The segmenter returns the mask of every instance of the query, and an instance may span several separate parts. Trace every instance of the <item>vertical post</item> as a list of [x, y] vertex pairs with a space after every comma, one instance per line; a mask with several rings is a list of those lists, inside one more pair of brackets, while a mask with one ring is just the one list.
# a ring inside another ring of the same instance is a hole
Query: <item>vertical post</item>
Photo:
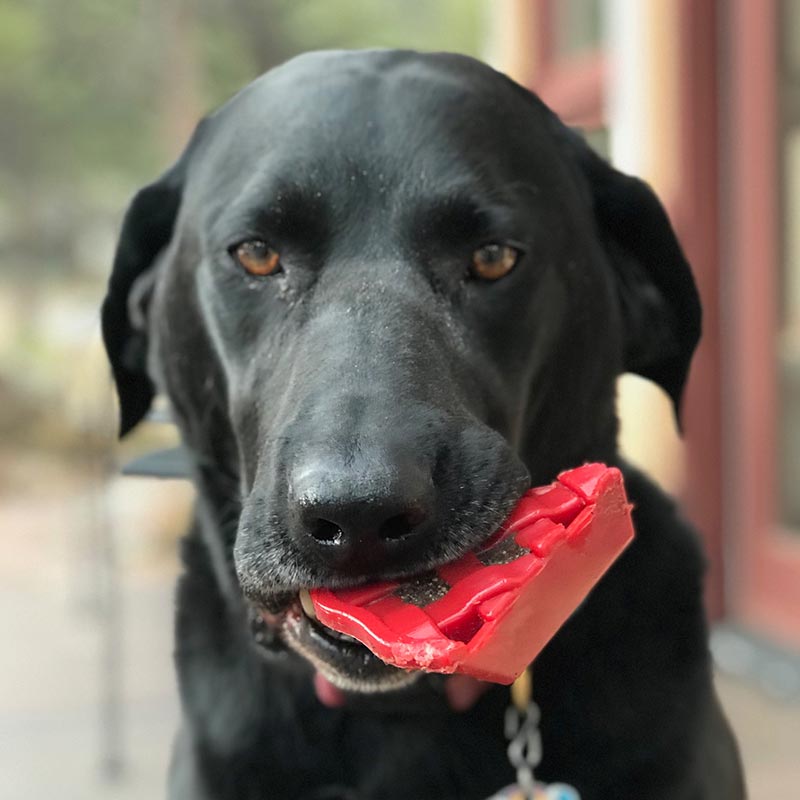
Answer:
[[196, 0], [163, 0], [157, 5], [158, 34], [163, 40], [163, 79], [159, 85], [160, 101], [161, 136], [165, 151], [172, 158], [182, 151], [202, 113], [201, 93], [198, 79], [200, 71], [194, 39], [196, 32]]
[[760, 619], [751, 610], [774, 589], [775, 575], [765, 558], [774, 529], [776, 502], [776, 387], [775, 355], [778, 290], [778, 142], [777, 63], [774, 49], [777, 38], [777, 4], [772, 0], [735, 0], [729, 4], [730, 60], [726, 72], [730, 77], [728, 111], [732, 132], [727, 155], [729, 189], [726, 193], [727, 290], [732, 324], [726, 326], [726, 396], [731, 404], [726, 418], [729, 445], [725, 461], [731, 491], [729, 524], [735, 547], [734, 579], [737, 583], [737, 612], [762, 628], [768, 628], [781, 609], [773, 608]]
[[679, 73], [680, 164], [678, 189], [679, 233], [694, 271], [703, 305], [703, 337], [695, 357], [684, 403], [683, 417], [687, 438], [687, 480], [684, 494], [689, 516], [704, 536], [710, 567], [706, 585], [706, 604], [712, 618], [718, 618], [724, 611], [723, 573], [722, 422], [719, 251], [719, 235], [718, 34], [717, 4], [711, 0], [679, 0]]

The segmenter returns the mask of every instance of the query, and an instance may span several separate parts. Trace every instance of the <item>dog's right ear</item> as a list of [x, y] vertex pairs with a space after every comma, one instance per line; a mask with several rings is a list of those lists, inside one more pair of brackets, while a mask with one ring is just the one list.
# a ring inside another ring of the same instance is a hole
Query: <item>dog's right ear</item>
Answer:
[[120, 438], [129, 432], [148, 412], [155, 393], [155, 388], [147, 372], [147, 311], [155, 277], [151, 270], [160, 254], [170, 242], [180, 207], [190, 158], [204, 138], [212, 120], [206, 116], [197, 125], [185, 150], [176, 163], [156, 181], [142, 189], [135, 195], [125, 214], [113, 263], [112, 271], [101, 312], [101, 324], [104, 343], [111, 365], [120, 405]]
[[665, 390], [672, 401], [679, 428], [681, 400], [691, 360], [701, 334], [701, 305], [692, 272], [666, 212], [651, 188], [638, 178], [623, 174], [590, 149], [582, 137], [573, 131], [566, 131], [566, 137], [575, 161], [582, 173], [590, 194], [597, 229], [615, 278], [622, 316], [624, 337], [624, 368], [655, 382]]
[[101, 313], [103, 339], [111, 365], [120, 404], [120, 420], [119, 435], [124, 437], [148, 412], [156, 389], [146, 371], [147, 345], [146, 327], [140, 313], [131, 314], [133, 302], [141, 308], [147, 301], [142, 286], [148, 278], [148, 271], [159, 254], [169, 244], [180, 205], [184, 180], [184, 157], [158, 180], [142, 189], [135, 195], [125, 215], [113, 263], [113, 267]]

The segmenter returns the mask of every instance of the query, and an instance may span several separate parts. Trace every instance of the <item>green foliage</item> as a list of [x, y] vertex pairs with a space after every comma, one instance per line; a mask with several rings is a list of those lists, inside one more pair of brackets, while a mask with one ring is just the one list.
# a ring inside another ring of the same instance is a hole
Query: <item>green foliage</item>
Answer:
[[419, 49], [447, 49], [473, 53], [479, 49], [484, 0], [249, 0], [27, 0], [0, 0], [0, 103], [5, 111], [0, 118], [0, 182], [13, 185], [81, 179], [94, 170], [125, 176], [153, 170], [154, 163], [161, 160], [159, 136], [163, 134], [164, 93], [178, 44], [196, 92], [188, 113], [198, 116], [267, 68], [307, 49], [349, 47], [411, 47]]
[[74, 0], [58, 2], [0, 0], [0, 103], [5, 111], [0, 120], [0, 146], [3, 152], [1, 172], [4, 183], [23, 184], [58, 181], [113, 164], [121, 153], [120, 169], [137, 169], [147, 152], [147, 116], [149, 77], [147, 56], [139, 51], [145, 40], [137, 26], [137, 0], [116, 0], [112, 3], [95, 0]]
[[318, 49], [392, 47], [425, 50], [450, 50], [478, 56], [483, 39], [484, 18], [487, 14], [487, 0], [310, 0], [228, 0], [220, 3], [209, 0], [200, 10], [207, 96], [212, 103], [218, 103], [256, 75], [298, 53]]
[[286, 29], [296, 42], [302, 42], [307, 48], [362, 47], [394, 47], [427, 50], [455, 50], [476, 55], [480, 45], [481, 4], [462, 0], [386, 0], [382, 2], [370, 2], [366, 0], [340, 0], [334, 3], [322, 0], [301, 0], [284, 4], [292, 9], [286, 20]]

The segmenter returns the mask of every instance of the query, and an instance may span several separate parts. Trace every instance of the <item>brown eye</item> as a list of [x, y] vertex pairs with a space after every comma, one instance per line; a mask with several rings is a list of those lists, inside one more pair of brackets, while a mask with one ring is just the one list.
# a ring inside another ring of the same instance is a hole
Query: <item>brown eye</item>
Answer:
[[280, 254], [261, 240], [245, 241], [234, 249], [234, 256], [238, 262], [249, 274], [257, 276], [268, 276], [281, 270]]
[[520, 256], [520, 251], [508, 245], [494, 243], [490, 243], [476, 250], [472, 255], [471, 274], [479, 279], [494, 281], [507, 275], [515, 266]]

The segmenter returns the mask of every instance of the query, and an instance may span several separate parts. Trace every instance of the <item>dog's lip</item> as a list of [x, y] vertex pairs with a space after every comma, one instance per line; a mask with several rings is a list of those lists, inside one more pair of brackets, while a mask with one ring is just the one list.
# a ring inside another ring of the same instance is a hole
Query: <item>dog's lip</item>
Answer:
[[[302, 589], [296, 594], [275, 596], [257, 604], [251, 604], [258, 621], [253, 627], [256, 643], [265, 647], [270, 637], [264, 635], [264, 625], [273, 637], [277, 634], [286, 646], [309, 661], [319, 673], [338, 689], [362, 693], [372, 693], [396, 690], [411, 684], [421, 674], [417, 671], [400, 669], [385, 663], [358, 640], [329, 628], [316, 619], [307, 589]], [[494, 534], [474, 549], [481, 550], [497, 536]]]
[[305, 614], [299, 598], [278, 614], [260, 609], [260, 614], [268, 626], [276, 630], [286, 645], [305, 658], [333, 685], [342, 690], [369, 693], [387, 691], [404, 687], [416, 679], [417, 673], [399, 669], [383, 662], [363, 645], [351, 637], [334, 632]]

